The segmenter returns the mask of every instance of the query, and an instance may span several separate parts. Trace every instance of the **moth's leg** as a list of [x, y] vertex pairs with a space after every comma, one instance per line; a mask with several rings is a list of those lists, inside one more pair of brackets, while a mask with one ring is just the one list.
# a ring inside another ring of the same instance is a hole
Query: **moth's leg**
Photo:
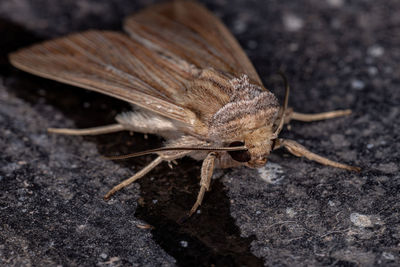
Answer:
[[208, 192], [210, 188], [211, 178], [213, 173], [215, 160], [216, 158], [216, 153], [213, 153], [213, 152], [208, 154], [206, 158], [204, 160], [202, 165], [201, 172], [200, 190], [198, 194], [197, 199], [195, 203], [189, 213], [190, 217], [197, 209], [201, 204], [205, 193], [207, 190]]
[[105, 200], [107, 200], [116, 192], [129, 185], [137, 180], [141, 178], [153, 169], [163, 161], [163, 157], [159, 156], [149, 164], [141, 170], [131, 177], [125, 180], [116, 186], [111, 189], [104, 197]]
[[149, 164], [141, 170], [131, 177], [123, 181], [119, 184], [112, 188], [104, 197], [105, 200], [108, 200], [113, 194], [144, 176], [162, 162], [165, 161], [171, 161], [180, 158], [184, 157], [185, 155], [189, 153], [190, 152], [184, 151], [185, 152], [173, 151], [175, 152], [171, 152], [159, 153], [159, 156]]
[[312, 114], [308, 114], [295, 112], [291, 109], [288, 109], [288, 110], [285, 115], [285, 123], [289, 123], [291, 119], [292, 120], [296, 120], [306, 122], [310, 122], [314, 121], [330, 119], [345, 116], [350, 115], [352, 111], [350, 109], [342, 110], [331, 111], [327, 112]]
[[120, 114], [116, 116], [116, 121], [119, 123], [104, 126], [82, 129], [51, 128], [47, 129], [50, 133], [54, 133], [70, 135], [97, 135], [116, 132], [125, 130], [130, 131], [142, 133], [154, 134], [158, 134], [164, 136], [168, 136], [168, 132], [172, 132], [177, 130], [174, 126], [172, 122], [165, 118], [159, 115], [150, 112], [142, 111], [138, 111], [136, 112], [128, 112]]
[[361, 168], [344, 164], [337, 162], [331, 160], [324, 157], [318, 155], [310, 151], [306, 148], [300, 144], [292, 140], [284, 139], [278, 139], [275, 144], [274, 149], [274, 150], [279, 148], [283, 146], [284, 147], [292, 154], [298, 157], [304, 157], [310, 160], [315, 161], [321, 164], [352, 171], [357, 171], [358, 173], [361, 169]]
[[120, 124], [111, 124], [111, 125], [89, 128], [82, 129], [78, 129], [58, 128], [47, 128], [48, 132], [53, 133], [69, 135], [97, 135], [111, 133], [126, 130], [124, 126]]

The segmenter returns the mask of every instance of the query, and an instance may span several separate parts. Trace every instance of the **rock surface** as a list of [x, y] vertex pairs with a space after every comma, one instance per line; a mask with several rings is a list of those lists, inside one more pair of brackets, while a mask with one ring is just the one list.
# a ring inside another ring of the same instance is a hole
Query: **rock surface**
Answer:
[[199, 214], [182, 223], [180, 219], [191, 206], [198, 190], [199, 162], [185, 159], [171, 170], [168, 166], [161, 166], [138, 183], [122, 191], [109, 202], [104, 202], [101, 197], [114, 185], [151, 161], [152, 156], [121, 162], [103, 160], [100, 155], [121, 154], [159, 146], [162, 140], [152, 136], [121, 134], [85, 138], [48, 135], [46, 127], [89, 127], [111, 123], [116, 114], [129, 108], [125, 103], [101, 95], [32, 76], [12, 68], [7, 61], [7, 53], [38, 41], [90, 28], [120, 30], [121, 18], [154, 1], [36, 0], [1, 0], [0, 5], [0, 141], [0, 218], [0, 264], [5, 265], [79, 265], [136, 266], [205, 265], [333, 265], [346, 266], [399, 265], [400, 219], [399, 131], [400, 97], [400, 39], [398, 34], [400, 3], [394, 0], [378, 1], [309, 0], [295, 1], [209, 1], [203, 2], [224, 21], [242, 44], [268, 88], [281, 97], [281, 86], [273, 74], [280, 68], [288, 76], [292, 87], [290, 106], [300, 112], [317, 112], [351, 107], [353, 114], [349, 117], [310, 123], [293, 122], [281, 135], [286, 138], [294, 139], [315, 152], [333, 159], [362, 167], [362, 173], [352, 173], [327, 167], [277, 151], [266, 166], [257, 170], [242, 168], [218, 172]]

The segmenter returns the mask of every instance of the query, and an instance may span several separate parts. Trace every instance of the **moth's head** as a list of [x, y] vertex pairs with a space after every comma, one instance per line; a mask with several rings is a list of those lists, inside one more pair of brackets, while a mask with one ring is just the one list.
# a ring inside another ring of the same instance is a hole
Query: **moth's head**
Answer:
[[[231, 79], [232, 89], [232, 93], [230, 102], [226, 104], [215, 113], [211, 119], [209, 125], [209, 139], [217, 141], [223, 141], [231, 146], [245, 146], [247, 150], [228, 151], [232, 159], [254, 168], [263, 166], [267, 162], [267, 158], [273, 146], [274, 141], [282, 128], [284, 120], [284, 116], [279, 116], [280, 106], [275, 96], [260, 85], [251, 83], [246, 75], [243, 75], [239, 78]], [[283, 107], [283, 114], [287, 107], [288, 91], [288, 87], [286, 79], [284, 78], [286, 90], [285, 99]]]
[[249, 167], [253, 168], [257, 168], [261, 167], [266, 164], [269, 155], [274, 143], [273, 136], [272, 127], [262, 127], [250, 132], [240, 141], [231, 142], [230, 146], [245, 146], [248, 150], [230, 151], [228, 152], [232, 159], [236, 161], [240, 162]]

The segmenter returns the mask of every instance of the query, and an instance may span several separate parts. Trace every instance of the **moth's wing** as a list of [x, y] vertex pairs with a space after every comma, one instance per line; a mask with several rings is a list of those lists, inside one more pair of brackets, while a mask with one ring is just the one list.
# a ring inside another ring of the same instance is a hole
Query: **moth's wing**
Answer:
[[247, 74], [253, 82], [263, 85], [254, 67], [238, 43], [221, 21], [201, 5], [193, 1], [174, 1], [172, 2], [159, 4], [148, 8], [127, 18], [124, 23], [124, 28], [134, 40], [153, 50], [178, 56], [201, 69], [212, 67], [217, 70], [223, 71], [238, 76], [241, 74]]
[[110, 31], [88, 31], [71, 35], [32, 46], [10, 54], [10, 61], [15, 67], [39, 76], [95, 91], [115, 97], [152, 111], [179, 122], [190, 131], [194, 131], [193, 127], [197, 121], [195, 114], [177, 103], [176, 98], [180, 91], [185, 90], [185, 83], [195, 77], [198, 71], [186, 63], [162, 55], [145, 47], [124, 34]]

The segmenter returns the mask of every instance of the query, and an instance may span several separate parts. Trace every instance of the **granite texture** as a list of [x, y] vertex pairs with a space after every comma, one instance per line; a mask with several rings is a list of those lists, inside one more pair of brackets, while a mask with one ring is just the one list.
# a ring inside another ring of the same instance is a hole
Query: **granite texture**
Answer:
[[199, 213], [182, 222], [183, 215], [191, 208], [198, 189], [199, 163], [186, 158], [171, 169], [164, 164], [137, 183], [120, 192], [109, 202], [102, 201], [102, 196], [114, 185], [150, 162], [152, 156], [120, 162], [104, 160], [100, 155], [121, 154], [159, 146], [163, 141], [156, 137], [125, 133], [95, 137], [72, 137], [46, 134], [46, 127], [89, 127], [111, 123], [115, 115], [130, 108], [125, 103], [101, 95], [32, 76], [12, 68], [7, 61], [7, 53], [35, 42], [90, 28], [120, 30], [122, 18], [154, 1], [34, 0], [1, 0], [0, 5], [0, 113], [0, 218], [0, 264], [18, 266], [57, 265], [156, 266], [187, 265], [248, 266], [273, 265], [399, 266], [400, 222], [399, 172], [400, 152], [399, 132], [400, 128], [400, 34], [400, 2], [393, 0], [377, 1], [313, 0], [291, 1], [202, 1], [225, 22], [245, 49], [266, 85], [281, 98], [282, 86], [275, 74], [278, 69], [283, 70], [291, 84], [290, 106], [300, 112], [315, 112], [351, 108], [354, 114], [344, 118], [310, 123], [293, 122], [282, 133], [282, 137], [296, 140], [313, 151], [333, 159], [362, 167], [362, 173], [353, 173], [324, 166], [277, 151], [266, 166], [257, 170], [242, 168], [218, 171]]

